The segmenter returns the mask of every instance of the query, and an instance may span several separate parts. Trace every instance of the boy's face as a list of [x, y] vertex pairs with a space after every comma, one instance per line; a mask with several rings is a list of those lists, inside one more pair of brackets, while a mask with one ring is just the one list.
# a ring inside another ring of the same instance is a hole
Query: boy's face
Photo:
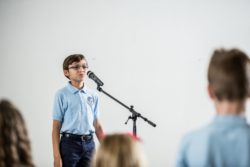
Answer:
[[69, 79], [73, 82], [83, 82], [85, 79], [88, 66], [86, 60], [82, 59], [84, 60], [82, 60], [78, 62], [73, 62], [73, 63], [69, 65], [68, 70], [64, 70], [64, 75], [68, 77], [69, 77]]

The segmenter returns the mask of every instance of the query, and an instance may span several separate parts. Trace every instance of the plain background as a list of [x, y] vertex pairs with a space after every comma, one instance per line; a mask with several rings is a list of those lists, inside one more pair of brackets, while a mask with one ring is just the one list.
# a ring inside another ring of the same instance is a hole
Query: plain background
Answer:
[[[213, 105], [207, 95], [207, 83], [206, 76], [209, 59], [214, 49], [220, 47], [238, 47], [250, 55], [250, 1], [246, 0], [150, 0], [89, 0], [75, 1], [63, 0], [59, 1], [17, 0], [0, 0], [0, 7], [0, 97], [10, 99], [22, 112], [26, 120], [32, 144], [33, 153], [36, 165], [40, 167], [50, 167], [53, 163], [53, 159], [51, 139], [52, 115], [52, 107], [55, 92], [66, 84], [67, 80], [62, 73], [62, 62], [68, 54], [81, 53], [87, 57], [90, 68], [105, 83], [103, 89], [126, 104], [134, 106], [137, 111], [157, 124], [155, 129], [139, 118], [137, 122], [138, 135], [142, 138], [149, 165], [153, 167], [170, 167], [174, 166], [176, 155], [181, 137], [188, 132], [196, 129], [210, 122], [215, 115]], [[129, 114], [127, 110], [100, 92], [101, 121], [107, 133], [132, 131], [132, 122], [124, 124]], [[87, 78], [87, 83], [91, 88], [96, 89], [95, 83]]]

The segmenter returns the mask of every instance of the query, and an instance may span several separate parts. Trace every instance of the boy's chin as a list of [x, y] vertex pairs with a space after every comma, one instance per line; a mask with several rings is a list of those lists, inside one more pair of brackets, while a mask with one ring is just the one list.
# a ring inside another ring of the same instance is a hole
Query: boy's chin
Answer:
[[84, 82], [84, 79], [78, 79], [77, 82], [80, 82], [78, 83], [83, 82]]
[[85, 79], [85, 77], [81, 77], [80, 76], [79, 81], [84, 81]]

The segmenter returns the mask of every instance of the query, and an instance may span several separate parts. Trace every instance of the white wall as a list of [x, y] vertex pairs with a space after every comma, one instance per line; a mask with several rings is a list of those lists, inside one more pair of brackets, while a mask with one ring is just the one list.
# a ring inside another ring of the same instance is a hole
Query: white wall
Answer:
[[[250, 54], [250, 1], [244, 0], [209, 0], [205, 1], [195, 0], [180, 0], [176, 1], [164, 0], [107, 0], [57, 1], [1, 0], [0, 5], [0, 98], [4, 97], [12, 100], [21, 110], [26, 120], [32, 142], [33, 154], [37, 166], [50, 167], [53, 162], [51, 138], [52, 108], [54, 93], [67, 82], [62, 73], [62, 62], [67, 55], [74, 53], [82, 53], [88, 58], [90, 69], [96, 73], [105, 83], [103, 89], [128, 105], [134, 104], [136, 110], [157, 124], [156, 129], [141, 120], [137, 121], [138, 135], [142, 138], [150, 167], [170, 167], [174, 166], [176, 152], [181, 138], [185, 133], [209, 122], [214, 115], [213, 106], [206, 93], [206, 75], [208, 62], [213, 49], [219, 47], [237, 47]], [[121, 106], [104, 95], [100, 93], [101, 120], [107, 133], [116, 132], [127, 132], [132, 130], [132, 121], [127, 125], [123, 125], [130, 113]], [[91, 80], [86, 81], [95, 90], [95, 85]]]

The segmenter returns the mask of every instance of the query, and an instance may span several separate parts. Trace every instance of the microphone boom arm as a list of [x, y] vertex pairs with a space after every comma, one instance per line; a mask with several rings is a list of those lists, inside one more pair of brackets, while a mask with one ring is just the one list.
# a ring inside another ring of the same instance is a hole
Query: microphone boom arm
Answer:
[[[103, 93], [121, 105], [129, 110], [132, 114], [132, 116], [130, 116], [129, 115], [128, 120], [131, 119], [133, 120], [133, 135], [136, 136], [137, 136], [136, 125], [136, 123], [137, 117], [143, 118], [142, 119], [149, 124], [154, 127], [156, 127], [156, 124], [151, 121], [143, 116], [139, 113], [134, 110], [134, 106], [130, 105], [132, 106], [129, 107], [114, 97], [112, 96], [108, 93], [102, 89], [100, 85], [98, 85], [97, 88], [97, 90]], [[127, 122], [126, 120], [126, 122], [125, 125]]]

